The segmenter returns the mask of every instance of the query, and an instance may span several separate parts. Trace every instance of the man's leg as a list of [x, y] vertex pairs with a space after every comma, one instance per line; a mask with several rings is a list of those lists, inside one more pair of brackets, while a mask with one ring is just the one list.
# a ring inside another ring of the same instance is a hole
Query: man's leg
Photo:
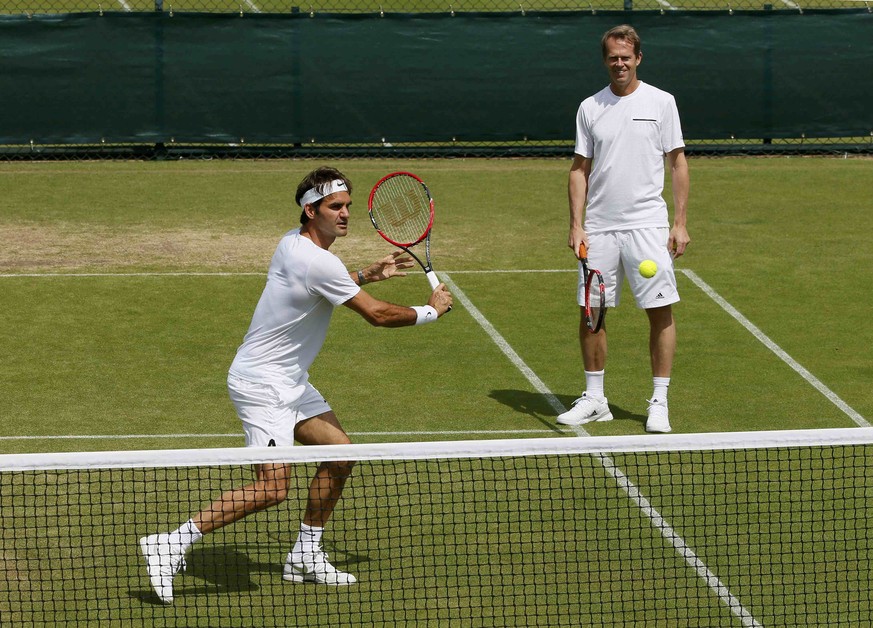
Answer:
[[646, 310], [650, 325], [649, 345], [653, 380], [653, 395], [649, 402], [648, 415], [646, 426], [648, 432], [671, 432], [668, 415], [667, 392], [671, 375], [676, 346], [676, 328], [671, 305]]
[[[351, 473], [353, 462], [324, 462], [319, 467], [310, 484], [307, 505], [303, 520], [306, 525], [320, 527], [324, 527], [339, 500], [347, 478]], [[295, 429], [295, 439], [303, 445], [321, 445], [350, 444], [351, 442], [334, 413], [331, 411], [300, 422]]]
[[202, 534], [206, 534], [245, 517], [250, 514], [277, 505], [286, 499], [288, 493], [290, 477], [290, 465], [278, 463], [255, 465], [256, 481], [246, 486], [225, 492], [213, 503], [192, 518], [197, 528]]
[[650, 330], [649, 345], [653, 377], [670, 377], [672, 369], [676, 345], [676, 328], [671, 305], [646, 310], [650, 324]]
[[[341, 496], [346, 481], [351, 473], [353, 462], [349, 461], [323, 462], [318, 468], [310, 484], [307, 503], [297, 540], [292, 551], [288, 554], [283, 574], [284, 579], [293, 582], [313, 582], [332, 585], [350, 585], [356, 582], [355, 576], [338, 570], [328, 561], [328, 557], [321, 547], [321, 540], [324, 528]], [[321, 445], [350, 444], [350, 440], [332, 410], [297, 423], [295, 439], [304, 445]]]
[[209, 507], [201, 511], [173, 532], [146, 536], [140, 539], [140, 545], [152, 586], [161, 601], [168, 604], [173, 602], [173, 580], [176, 574], [185, 569], [184, 557], [191, 545], [204, 535], [253, 513], [278, 504], [286, 498], [290, 479], [290, 466], [283, 464], [256, 465], [256, 481], [246, 486], [225, 492]]
[[607, 352], [607, 340], [605, 324], [597, 333], [593, 333], [588, 329], [585, 319], [584, 306], [580, 310], [579, 338], [586, 380], [586, 389], [582, 396], [576, 400], [571, 408], [557, 417], [557, 422], [562, 425], [579, 426], [594, 421], [607, 421], [613, 418], [608, 406], [608, 402], [604, 394], [604, 374]]
[[605, 320], [603, 327], [596, 333], [591, 333], [586, 324], [584, 307], [580, 309], [580, 315], [579, 336], [585, 372], [603, 371], [605, 367], [607, 355], [607, 346], [606, 325]]

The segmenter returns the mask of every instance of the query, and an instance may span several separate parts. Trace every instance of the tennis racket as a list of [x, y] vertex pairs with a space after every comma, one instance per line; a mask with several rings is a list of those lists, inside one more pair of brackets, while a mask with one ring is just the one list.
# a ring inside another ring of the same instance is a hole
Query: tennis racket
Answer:
[[[371, 221], [380, 236], [393, 245], [399, 247], [411, 256], [423, 269], [433, 290], [441, 283], [433, 270], [430, 255], [430, 239], [434, 216], [434, 202], [425, 183], [416, 175], [402, 171], [388, 174], [377, 182], [372, 189], [368, 201], [368, 208]], [[409, 249], [423, 241], [425, 242], [424, 262]]]
[[[602, 275], [599, 270], [593, 269], [588, 265], [587, 250], [583, 242], [579, 244], [579, 255], [582, 265], [585, 278], [585, 314], [586, 324], [591, 333], [597, 333], [602, 327], [606, 312], [606, 305], [605, 284]], [[599, 296], [594, 298], [592, 304], [592, 289], [596, 281], [597, 285]]]

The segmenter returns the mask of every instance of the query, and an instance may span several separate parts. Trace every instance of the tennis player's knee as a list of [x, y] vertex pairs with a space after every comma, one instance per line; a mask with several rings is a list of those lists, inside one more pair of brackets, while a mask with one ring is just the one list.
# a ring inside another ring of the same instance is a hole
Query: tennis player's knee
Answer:
[[289, 490], [287, 481], [279, 480], [268, 480], [260, 483], [257, 492], [260, 501], [264, 503], [268, 507], [277, 505], [283, 502], [288, 496]]
[[335, 479], [346, 480], [351, 474], [356, 461], [330, 461], [322, 464], [322, 466], [328, 473], [330, 478]]
[[289, 472], [287, 467], [283, 465], [263, 465], [256, 468], [257, 477], [254, 487], [257, 501], [265, 507], [274, 506], [284, 501], [287, 497], [289, 492], [290, 480]]
[[649, 308], [645, 310], [652, 327], [663, 328], [672, 326], [674, 322], [672, 307], [669, 303], [668, 305], [653, 308]]

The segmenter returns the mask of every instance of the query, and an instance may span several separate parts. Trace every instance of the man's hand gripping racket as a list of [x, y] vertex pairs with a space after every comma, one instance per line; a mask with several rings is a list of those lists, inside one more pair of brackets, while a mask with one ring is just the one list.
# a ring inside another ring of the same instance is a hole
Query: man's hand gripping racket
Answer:
[[[582, 264], [585, 281], [585, 301], [584, 308], [586, 324], [591, 333], [597, 333], [602, 327], [606, 312], [606, 304], [605, 284], [602, 275], [599, 270], [591, 269], [588, 263], [586, 244], [580, 242], [579, 249], [579, 259]], [[592, 300], [592, 289], [596, 286], [597, 293]]]
[[[371, 221], [380, 236], [393, 245], [400, 248], [411, 256], [423, 269], [434, 293], [431, 297], [439, 302], [446, 301], [438, 291], [445, 292], [450, 303], [450, 297], [433, 270], [430, 255], [430, 240], [434, 217], [434, 202], [425, 183], [414, 174], [406, 172], [395, 172], [385, 176], [376, 183], [371, 191], [368, 201], [368, 208]], [[411, 248], [424, 240], [425, 245], [424, 261], [412, 252]], [[449, 304], [445, 311], [452, 310]]]

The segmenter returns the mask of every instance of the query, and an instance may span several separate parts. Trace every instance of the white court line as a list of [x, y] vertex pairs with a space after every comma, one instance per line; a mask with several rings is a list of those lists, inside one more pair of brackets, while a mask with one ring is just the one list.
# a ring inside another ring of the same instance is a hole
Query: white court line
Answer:
[[[58, 440], [121, 440], [154, 439], [205, 438], [243, 438], [243, 432], [235, 433], [213, 433], [209, 434], [199, 433], [167, 434], [138, 434], [122, 435], [116, 434], [94, 435], [47, 435], [43, 436], [31, 435], [9, 436], [0, 436], [0, 441]], [[554, 430], [539, 430], [529, 429], [527, 430], [453, 430], [431, 431], [391, 431], [361, 432], [349, 431], [348, 434], [352, 436], [410, 436], [433, 435], [443, 436], [454, 435], [508, 435], [531, 434], [555, 434]]]
[[[144, 272], [108, 273], [88, 272], [6, 273], [0, 274], [0, 278], [75, 278], [80, 277], [84, 278], [93, 277], [99, 278], [152, 277], [158, 278], [163, 277], [240, 277], [253, 276], [266, 277], [266, 271], [252, 272], [229, 272], [165, 271], [163, 272]], [[497, 269], [493, 270], [471, 270], [441, 271], [453, 274], [514, 274], [561, 273], [578, 272], [570, 269], [526, 269], [508, 270]]]
[[[440, 277], [450, 289], [453, 296], [458, 298], [465, 308], [512, 363], [546, 399], [554, 410], [558, 413], [564, 412], [566, 408], [548, 388], [544, 382], [526, 364], [522, 359], [477, 308], [451, 278], [448, 273], [440, 273]], [[590, 435], [580, 426], [575, 431], [580, 435]]]
[[683, 269], [679, 270], [690, 279], [699, 288], [762, 343], [811, 385], [853, 420], [859, 427], [871, 427], [870, 423], [811, 373], [768, 337], [696, 274], [692, 270]]
[[623, 473], [608, 456], [601, 454], [598, 458], [606, 471], [613, 476], [620, 487], [625, 490], [633, 502], [661, 533], [664, 538], [670, 543], [686, 562], [729, 609], [733, 614], [739, 618], [744, 626], [758, 627], [762, 626], [720, 580], [695, 553], [641, 493], [633, 483]]
[[167, 277], [223, 277], [266, 276], [266, 272], [204, 272], [180, 271], [178, 272], [146, 272], [124, 273], [95, 273], [81, 272], [59, 273], [12, 273], [0, 274], [0, 278], [10, 279], [15, 278], [43, 278], [47, 279], [56, 278], [108, 278], [117, 277], [121, 278], [140, 277], [150, 277], [154, 278]]
[[[673, 547], [732, 613], [740, 619], [743, 625], [757, 627], [761, 625], [720, 580], [703, 562], [643, 495], [631, 481], [615, 464], [611, 457], [599, 453], [596, 458], [645, 516], [649, 518], [652, 524]], [[440, 273], [441, 278], [449, 288], [452, 293], [461, 303], [503, 352], [537, 390], [546, 397], [552, 407], [558, 412], [562, 412], [566, 409], [557, 398], [478, 309], [447, 273]], [[589, 435], [580, 425], [578, 435]]]

